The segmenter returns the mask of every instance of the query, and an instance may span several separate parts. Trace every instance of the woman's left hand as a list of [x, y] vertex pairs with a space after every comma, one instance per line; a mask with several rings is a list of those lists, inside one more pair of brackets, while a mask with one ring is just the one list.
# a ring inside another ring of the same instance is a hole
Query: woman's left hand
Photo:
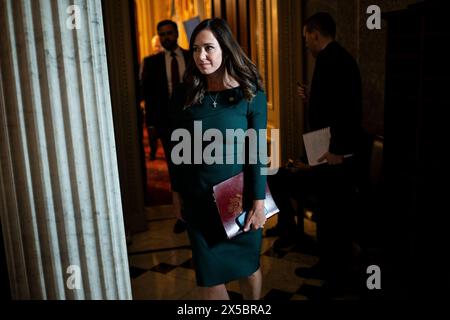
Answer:
[[264, 200], [254, 200], [252, 209], [248, 212], [247, 219], [246, 223], [244, 227], [244, 231], [247, 232], [250, 230], [250, 226], [253, 230], [256, 230], [260, 228], [263, 228], [266, 221], [266, 219], [264, 207]]

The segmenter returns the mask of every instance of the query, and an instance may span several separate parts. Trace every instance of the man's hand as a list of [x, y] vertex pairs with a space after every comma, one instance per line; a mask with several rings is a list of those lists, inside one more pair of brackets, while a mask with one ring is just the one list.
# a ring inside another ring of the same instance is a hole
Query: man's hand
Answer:
[[252, 209], [249, 212], [247, 216], [247, 220], [245, 225], [244, 227], [244, 231], [247, 232], [250, 230], [250, 226], [253, 230], [256, 230], [260, 228], [263, 228], [265, 223], [267, 219], [265, 215], [264, 202], [264, 200], [254, 200]]
[[304, 170], [310, 167], [309, 166], [309, 165], [304, 163], [298, 159], [296, 160], [289, 159], [287, 164], [286, 167], [286, 168], [289, 172], [294, 173], [300, 170]]
[[308, 88], [306, 84], [303, 84], [297, 83], [297, 95], [306, 103], [307, 103], [309, 99], [309, 95]]
[[344, 155], [339, 155], [328, 152], [326, 152], [323, 156], [318, 159], [318, 162], [321, 162], [325, 160], [326, 159], [328, 163], [329, 164], [331, 165], [342, 164], [344, 159]]

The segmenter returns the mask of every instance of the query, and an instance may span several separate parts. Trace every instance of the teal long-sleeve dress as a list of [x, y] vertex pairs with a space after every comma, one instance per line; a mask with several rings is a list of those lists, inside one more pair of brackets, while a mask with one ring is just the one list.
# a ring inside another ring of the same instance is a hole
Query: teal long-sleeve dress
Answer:
[[[264, 166], [258, 154], [247, 149], [247, 157], [242, 156], [244, 146], [239, 139], [226, 139], [227, 130], [242, 130], [254, 128], [259, 142], [262, 133], [265, 148], [266, 142], [265, 134], [259, 129], [266, 129], [267, 121], [267, 100], [264, 91], [258, 91], [252, 101], [247, 101], [243, 96], [242, 91], [239, 87], [218, 92], [207, 92], [201, 103], [188, 107], [184, 107], [184, 90], [179, 90], [174, 93], [171, 109], [173, 120], [172, 141], [175, 136], [184, 137], [189, 133], [191, 143], [183, 149], [181, 144], [184, 138], [172, 142], [171, 182], [173, 190], [179, 192], [183, 201], [183, 217], [188, 223], [188, 232], [192, 248], [193, 260], [198, 285], [205, 287], [226, 283], [252, 274], [259, 268], [262, 233], [261, 229], [241, 234], [232, 239], [227, 239], [213, 197], [213, 186], [243, 171], [246, 180], [250, 181], [248, 193], [253, 200], [265, 199], [266, 176], [260, 173]], [[219, 131], [222, 135], [223, 141], [218, 140], [214, 152], [212, 147]], [[184, 163], [175, 159], [174, 154], [184, 159]], [[207, 135], [215, 137], [206, 139]], [[206, 137], [201, 138], [206, 131]], [[242, 159], [246, 158], [244, 165]], [[215, 107], [213, 101], [217, 102]]]

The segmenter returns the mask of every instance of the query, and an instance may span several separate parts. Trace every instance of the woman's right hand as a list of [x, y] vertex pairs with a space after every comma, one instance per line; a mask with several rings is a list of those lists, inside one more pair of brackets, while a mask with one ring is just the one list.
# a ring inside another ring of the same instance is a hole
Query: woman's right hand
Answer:
[[244, 232], [248, 232], [251, 229], [256, 230], [264, 227], [264, 225], [267, 219], [265, 215], [264, 202], [264, 200], [254, 200], [252, 209], [248, 212], [246, 223], [244, 227]]

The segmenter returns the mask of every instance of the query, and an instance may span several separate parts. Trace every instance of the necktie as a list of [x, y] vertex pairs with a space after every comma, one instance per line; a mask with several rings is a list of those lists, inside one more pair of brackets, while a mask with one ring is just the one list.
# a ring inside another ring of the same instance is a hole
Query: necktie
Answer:
[[180, 81], [179, 68], [178, 63], [175, 52], [172, 52], [171, 54], [172, 58], [171, 65], [171, 76], [172, 88], [176, 86]]

